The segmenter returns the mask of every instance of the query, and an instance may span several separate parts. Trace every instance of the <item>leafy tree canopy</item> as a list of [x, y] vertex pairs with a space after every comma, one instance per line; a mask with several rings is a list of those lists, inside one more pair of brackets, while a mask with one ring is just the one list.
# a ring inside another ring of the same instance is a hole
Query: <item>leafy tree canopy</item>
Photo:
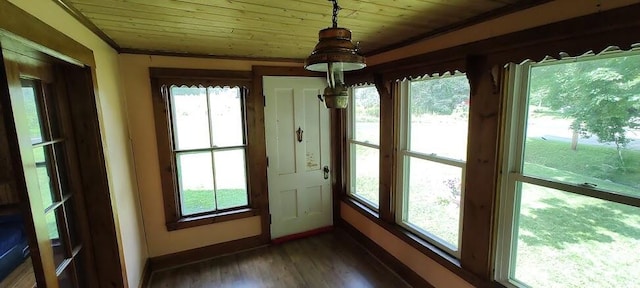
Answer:
[[573, 119], [571, 128], [586, 137], [593, 135], [597, 136], [600, 142], [613, 142], [619, 149], [624, 148], [629, 141], [626, 134], [627, 130], [640, 127], [640, 55], [624, 57], [603, 58], [591, 60], [541, 66], [536, 66], [531, 69], [530, 96], [531, 104], [549, 108], [565, 118]]
[[451, 77], [412, 81], [411, 84], [411, 104], [412, 114], [423, 114], [427, 113], [441, 115], [451, 115], [455, 110], [461, 106], [467, 107], [469, 98], [470, 90], [468, 81], [465, 76], [455, 76]]

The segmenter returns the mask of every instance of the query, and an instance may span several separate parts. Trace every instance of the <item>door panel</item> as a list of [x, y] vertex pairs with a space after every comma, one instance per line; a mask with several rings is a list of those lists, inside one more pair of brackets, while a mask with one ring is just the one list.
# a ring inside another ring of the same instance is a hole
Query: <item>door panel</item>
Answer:
[[267, 152], [269, 159], [268, 173], [270, 210], [272, 215], [271, 233], [272, 239], [332, 225], [330, 178], [325, 179], [324, 167], [330, 167], [329, 112], [318, 99], [317, 95], [321, 94], [326, 84], [324, 78], [306, 77], [267, 77], [263, 79], [264, 94], [266, 98], [265, 121]]
[[[276, 155], [277, 159], [278, 175], [288, 175], [295, 174], [297, 169], [295, 153], [296, 147], [294, 139], [295, 130], [294, 107], [294, 93], [293, 89], [275, 89], [275, 113], [277, 125], [275, 127], [277, 131], [276, 145], [277, 151]], [[291, 151], [295, 151], [292, 156]]]
[[321, 136], [320, 126], [321, 120], [321, 111], [325, 113], [326, 108], [324, 108], [318, 99], [317, 96], [319, 92], [317, 89], [306, 89], [303, 91], [304, 95], [304, 105], [305, 103], [304, 117], [305, 121], [304, 142], [306, 150], [305, 155], [305, 168], [307, 172], [322, 170]]

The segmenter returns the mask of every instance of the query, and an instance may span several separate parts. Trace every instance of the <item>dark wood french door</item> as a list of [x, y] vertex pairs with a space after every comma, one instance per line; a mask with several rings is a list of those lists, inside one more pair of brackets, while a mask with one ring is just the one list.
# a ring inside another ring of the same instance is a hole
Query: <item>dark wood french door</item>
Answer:
[[62, 73], [56, 74], [56, 65], [64, 64], [49, 63], [19, 55], [5, 50], [4, 59], [10, 93], [10, 100], [28, 197], [28, 209], [32, 217], [33, 229], [30, 244], [31, 258], [38, 287], [58, 287], [62, 288], [91, 287], [96, 283], [96, 276], [85, 204], [83, 197], [80, 173], [70, 115], [69, 103]]

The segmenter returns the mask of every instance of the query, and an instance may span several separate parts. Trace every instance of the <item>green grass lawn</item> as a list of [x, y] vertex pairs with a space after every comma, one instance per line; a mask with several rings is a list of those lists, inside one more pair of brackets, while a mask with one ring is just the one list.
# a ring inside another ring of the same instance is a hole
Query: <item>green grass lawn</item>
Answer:
[[[610, 202], [528, 184], [522, 184], [522, 201], [520, 211], [515, 278], [533, 287], [631, 287], [637, 283], [637, 276], [640, 269], [640, 228], [640, 208]], [[568, 142], [548, 141], [540, 139], [528, 139], [526, 145], [525, 174], [573, 183], [594, 183], [599, 188], [636, 196], [640, 196], [640, 151], [623, 150], [626, 166], [622, 168], [618, 159], [616, 148], [592, 145], [579, 145], [576, 151], [571, 150]]]
[[[211, 211], [219, 210], [236, 207], [244, 206], [248, 205], [247, 191], [243, 189], [219, 189], [215, 198], [212, 190], [187, 190], [182, 192], [182, 215], [189, 215]], [[217, 201], [217, 210], [216, 207], [216, 199]]]
[[[638, 283], [637, 276], [640, 270], [640, 230], [640, 208], [633, 207], [528, 184], [522, 184], [522, 199], [518, 221], [517, 250], [515, 278], [532, 287], [632, 287]], [[577, 150], [570, 150], [570, 142], [550, 141], [539, 139], [529, 139], [526, 143], [525, 174], [570, 183], [591, 183], [602, 189], [640, 197], [640, 151], [623, 150], [626, 167], [621, 167], [615, 148], [609, 146], [579, 144]], [[443, 227], [456, 222], [446, 221], [443, 217], [452, 207], [429, 204], [428, 196], [439, 191], [429, 191], [439, 187], [436, 183], [428, 184], [435, 175], [426, 173], [421, 181], [416, 181], [416, 187], [411, 187], [412, 191], [424, 191], [424, 197], [410, 202], [417, 207], [412, 210], [412, 224], [438, 219], [437, 224]], [[454, 226], [438, 234], [455, 244], [455, 237], [450, 240], [445, 232], [457, 231]], [[378, 181], [362, 177], [360, 185], [373, 185], [367, 181]]]
[[352, 152], [356, 162], [355, 169], [355, 179], [350, 179], [352, 180], [350, 193], [352, 193], [365, 200], [377, 207], [379, 203], [379, 150], [359, 145], [354, 145], [352, 148]]
[[[545, 176], [564, 181], [578, 183], [588, 182], [603, 187], [640, 196], [640, 151], [634, 150], [623, 150], [622, 154], [626, 165], [622, 167], [615, 148], [601, 145], [583, 145], [579, 144], [577, 150], [570, 150], [570, 142], [553, 141], [538, 139], [527, 139], [525, 146], [525, 165], [524, 174]], [[571, 175], [564, 175], [568, 179], [559, 179], [559, 172], [569, 172]]]
[[523, 184], [519, 222], [515, 278], [533, 287], [628, 287], [637, 281], [637, 274], [640, 269], [640, 229], [640, 209], [633, 207], [528, 184]]
[[[45, 209], [49, 207], [56, 201], [53, 194], [54, 194], [51, 188], [51, 182], [48, 170], [46, 166], [42, 166], [36, 168], [39, 186], [38, 186], [42, 201], [43, 208]], [[45, 219], [47, 223], [48, 232], [50, 239], [59, 239], [59, 233], [55, 215], [55, 211], [50, 211], [45, 215]], [[45, 157], [44, 148], [37, 148], [33, 150], [36, 163], [41, 163], [45, 162]]]

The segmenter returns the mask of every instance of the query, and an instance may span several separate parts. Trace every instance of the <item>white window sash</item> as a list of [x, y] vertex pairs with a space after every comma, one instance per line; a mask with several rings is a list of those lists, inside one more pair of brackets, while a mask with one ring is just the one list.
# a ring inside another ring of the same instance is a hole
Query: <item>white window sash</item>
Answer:
[[[511, 63], [506, 66], [506, 93], [504, 103], [506, 109], [505, 118], [505, 128], [503, 134], [504, 144], [502, 154], [504, 158], [501, 168], [499, 198], [499, 214], [497, 232], [495, 267], [495, 280], [505, 286], [510, 288], [523, 287], [529, 287], [525, 284], [515, 279], [515, 250], [516, 242], [515, 227], [519, 220], [522, 182], [542, 187], [554, 189], [560, 191], [632, 206], [640, 207], [640, 198], [575, 183], [568, 183], [556, 180], [545, 179], [523, 174], [524, 158], [524, 147], [528, 112], [529, 86], [529, 77], [531, 66], [531, 61], [520, 65]], [[609, 55], [605, 57], [613, 57]]]
[[357, 194], [353, 193], [353, 178], [355, 175], [355, 153], [352, 153], [351, 149], [352, 145], [358, 145], [379, 150], [379, 145], [366, 142], [359, 141], [355, 139], [354, 130], [355, 132], [355, 117], [354, 113], [355, 105], [355, 88], [372, 87], [374, 85], [368, 85], [348, 88], [350, 96], [347, 111], [347, 148], [346, 150], [348, 162], [347, 164], [348, 176], [346, 180], [347, 194], [352, 197], [358, 199], [362, 204], [375, 211], [379, 211], [378, 205], [380, 204], [373, 203], [369, 200]]
[[[396, 223], [402, 227], [412, 232], [422, 239], [459, 259], [461, 255], [462, 233], [462, 225], [463, 219], [465, 187], [464, 187], [466, 171], [466, 162], [461, 160], [448, 158], [435, 155], [422, 153], [408, 150], [408, 140], [411, 136], [411, 126], [409, 120], [410, 96], [410, 81], [406, 80], [399, 83], [400, 100], [399, 119], [399, 138], [398, 142], [399, 148], [397, 160], [397, 175], [396, 188], [399, 193], [396, 193]], [[461, 197], [459, 213], [458, 236], [457, 249], [444, 240], [431, 233], [412, 224], [407, 221], [408, 201], [408, 197], [404, 197], [404, 192], [408, 190], [409, 170], [409, 157], [451, 166], [461, 168], [461, 181], [462, 185], [461, 190]]]

